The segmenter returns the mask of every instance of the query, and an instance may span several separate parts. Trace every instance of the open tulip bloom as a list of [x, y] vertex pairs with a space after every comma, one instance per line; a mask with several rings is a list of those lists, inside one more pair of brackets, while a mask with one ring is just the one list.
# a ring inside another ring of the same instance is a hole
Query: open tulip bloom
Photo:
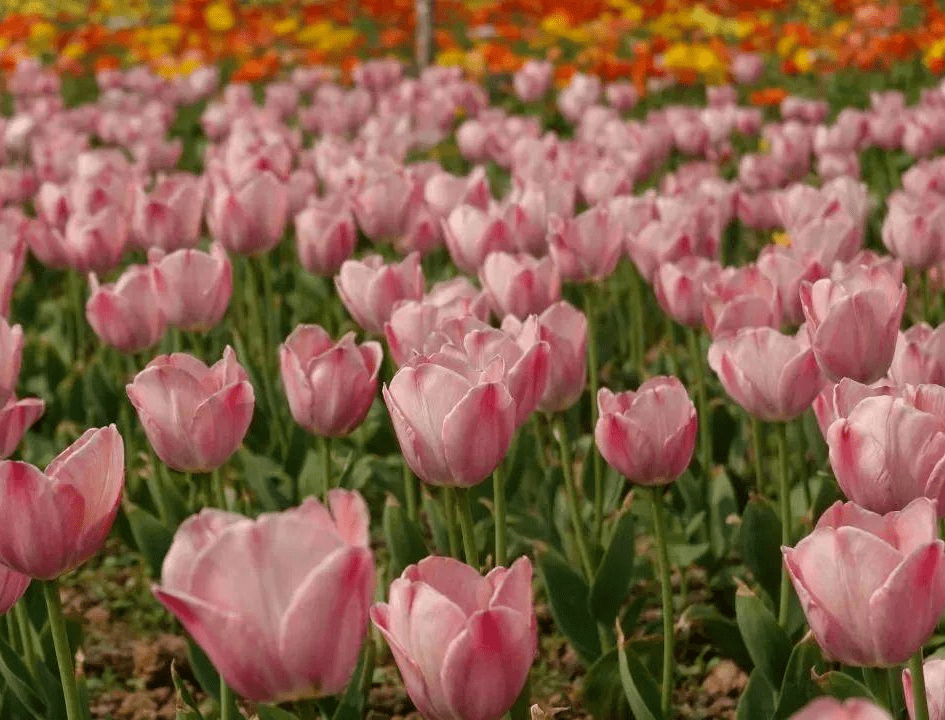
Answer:
[[328, 507], [309, 497], [299, 507], [279, 513], [267, 513], [254, 520], [234, 513], [209, 508], [183, 522], [164, 561], [160, 585], [152, 588], [157, 597], [181, 622], [207, 654], [228, 685], [245, 698], [269, 703], [340, 693], [353, 673], [367, 630], [368, 612], [375, 582], [374, 560], [369, 545], [367, 506], [357, 492], [335, 489], [328, 492]]

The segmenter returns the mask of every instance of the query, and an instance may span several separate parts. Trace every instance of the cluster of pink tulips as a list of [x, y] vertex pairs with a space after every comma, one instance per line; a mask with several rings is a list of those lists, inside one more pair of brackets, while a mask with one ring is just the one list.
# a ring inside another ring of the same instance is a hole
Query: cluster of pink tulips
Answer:
[[[736, 86], [709, 87], [704, 107], [641, 99], [634, 85], [578, 74], [553, 98], [551, 64], [529, 61], [511, 80], [525, 115], [490, 104], [488, 91], [455, 68], [435, 67], [411, 78], [395, 60], [360, 65], [350, 87], [322, 68], [302, 68], [257, 94], [207, 68], [171, 82], [140, 69], [101, 73], [95, 99], [66, 108], [55, 74], [24, 61], [8, 79], [14, 114], [0, 121], [0, 444], [0, 477], [0, 610], [10, 612], [4, 643], [24, 657], [24, 672], [1, 670], [18, 703], [35, 704], [44, 633], [52, 635], [69, 720], [85, 713], [55, 581], [98, 553], [113, 527], [151, 562], [155, 595], [209, 658], [221, 678], [213, 694], [223, 720], [239, 714], [235, 697], [307, 716], [363, 711], [376, 664], [391, 656], [414, 708], [427, 720], [523, 720], [530, 704], [529, 675], [539, 649], [533, 569], [556, 624], [585, 665], [588, 686], [621, 678], [616, 707], [588, 696], [600, 716], [673, 718], [681, 612], [690, 628], [712, 615], [712, 657], [730, 654], [749, 674], [738, 718], [945, 720], [945, 660], [925, 659], [945, 608], [945, 340], [939, 300], [945, 268], [945, 108], [945, 84], [925, 90], [913, 105], [897, 92], [874, 93], [866, 109], [832, 110], [827, 102], [788, 97], [775, 121], [740, 103]], [[661, 591], [662, 655], [641, 641], [645, 621], [630, 592], [642, 580]], [[686, 589], [690, 564], [707, 568], [720, 609], [697, 611]], [[43, 583], [49, 626], [29, 615], [23, 597], [32, 578]], [[757, 82], [761, 59], [745, 53], [731, 67], [739, 83]], [[52, 352], [66, 369], [56, 385]], [[544, 131], [551, 117], [570, 132]], [[102, 386], [114, 401], [92, 402]], [[654, 542], [635, 542], [645, 525]]]

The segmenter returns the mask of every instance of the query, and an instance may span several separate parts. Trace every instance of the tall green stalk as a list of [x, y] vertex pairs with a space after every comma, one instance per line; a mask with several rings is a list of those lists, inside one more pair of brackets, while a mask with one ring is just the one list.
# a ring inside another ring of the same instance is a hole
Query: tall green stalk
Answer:
[[462, 531], [465, 559], [466, 563], [478, 571], [479, 567], [479, 558], [473, 522], [469, 500], [469, 492], [468, 488], [458, 488], [456, 494], [458, 505], [460, 526]]
[[58, 580], [54, 579], [42, 583], [47, 609], [50, 628], [55, 650], [65, 702], [67, 716], [68, 720], [81, 720], [84, 716], [80, 701], [76, 679], [72, 653], [69, 642], [62, 610], [61, 599], [59, 593]]
[[[787, 547], [791, 545], [792, 516], [791, 512], [789, 472], [787, 454], [787, 426], [785, 422], [777, 423], [778, 458], [779, 476], [779, 503], [782, 534], [781, 545]], [[779, 625], [786, 628], [788, 617], [788, 610], [790, 598], [791, 585], [786, 563], [781, 562], [781, 579], [778, 618]]]
[[35, 672], [35, 649], [33, 637], [33, 630], [23, 601], [18, 601], [14, 606], [13, 616], [14, 616], [23, 648], [24, 659], [30, 672]]
[[507, 533], [505, 487], [501, 464], [493, 471], [493, 503], [495, 531], [495, 566], [505, 566], [507, 562]]
[[326, 504], [328, 500], [328, 493], [332, 486], [331, 474], [331, 440], [327, 437], [319, 437], [319, 451], [321, 463], [321, 480], [320, 489], [318, 493], [319, 499]]
[[756, 490], [759, 494], [763, 494], [763, 462], [761, 428], [760, 421], [756, 418], [752, 416], [750, 422], [754, 469], [756, 485]]
[[[584, 308], [587, 319], [588, 383], [590, 398], [591, 422], [591, 432], [593, 433], [599, 417], [597, 398], [599, 388], [597, 344], [596, 335], [595, 290], [594, 286], [587, 286], [584, 293]], [[602, 457], [593, 443], [590, 452], [592, 456], [594, 484], [594, 524], [593, 535], [597, 543], [601, 542], [603, 530], [603, 470]]]
[[658, 554], [658, 567], [660, 576], [663, 620], [663, 668], [661, 694], [662, 717], [670, 718], [674, 671], [674, 625], [671, 581], [662, 492], [662, 487], [649, 488], [653, 507], [654, 532], [656, 537]]
[[404, 458], [402, 458], [402, 464], [403, 484], [407, 515], [411, 521], [416, 521], [418, 517], [417, 485], [412, 471]]
[[578, 506], [570, 444], [566, 424], [559, 415], [553, 421], [553, 434], [557, 440], [560, 454], [567, 502], [576, 544], [581, 564], [588, 582], [593, 581], [594, 571], [584, 534], [584, 527]]
[[929, 720], [929, 709], [924, 677], [922, 649], [921, 648], [909, 659], [909, 665], [912, 683], [914, 712], [912, 720]]
[[220, 678], [220, 720], [234, 720], [233, 705], [234, 700], [231, 690], [221, 675]]
[[447, 486], [442, 488], [442, 501], [444, 513], [444, 518], [447, 530], [449, 552], [451, 557], [459, 559], [460, 547], [460, 538], [458, 530], [456, 515], [456, 507], [455, 488]]

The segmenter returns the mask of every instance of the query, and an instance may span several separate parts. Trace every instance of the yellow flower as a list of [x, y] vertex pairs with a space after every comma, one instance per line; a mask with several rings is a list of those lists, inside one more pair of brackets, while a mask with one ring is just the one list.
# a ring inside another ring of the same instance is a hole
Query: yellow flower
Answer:
[[815, 55], [811, 50], [804, 48], [798, 48], [793, 56], [793, 62], [800, 72], [805, 73], [809, 72], [813, 69], [815, 62]]
[[62, 49], [61, 54], [63, 56], [70, 59], [79, 59], [85, 55], [88, 50], [84, 43], [78, 41], [74, 41], [69, 43]]
[[776, 245], [784, 247], [791, 247], [791, 240], [789, 236], [786, 232], [781, 231], [777, 231], [772, 234], [772, 242]]
[[207, 7], [204, 13], [204, 19], [209, 31], [220, 33], [224, 33], [232, 29], [235, 25], [236, 21], [229, 4], [224, 0], [217, 0]]
[[57, 34], [55, 26], [48, 22], [41, 21], [31, 25], [29, 36], [29, 42], [30, 46], [33, 51], [43, 51], [51, 49]]
[[288, 35], [298, 30], [299, 24], [297, 18], [289, 17], [274, 24], [273, 29], [278, 35]]

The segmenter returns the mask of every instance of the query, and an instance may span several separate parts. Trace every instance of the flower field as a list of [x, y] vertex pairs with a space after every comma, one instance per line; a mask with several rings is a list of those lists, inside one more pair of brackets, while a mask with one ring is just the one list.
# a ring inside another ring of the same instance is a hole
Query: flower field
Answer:
[[732, 718], [739, 720], [945, 720], [945, 13], [936, 2], [814, 1], [434, 0], [427, 56], [421, 1], [5, 0], [0, 18], [0, 720], [237, 720], [490, 720]]

